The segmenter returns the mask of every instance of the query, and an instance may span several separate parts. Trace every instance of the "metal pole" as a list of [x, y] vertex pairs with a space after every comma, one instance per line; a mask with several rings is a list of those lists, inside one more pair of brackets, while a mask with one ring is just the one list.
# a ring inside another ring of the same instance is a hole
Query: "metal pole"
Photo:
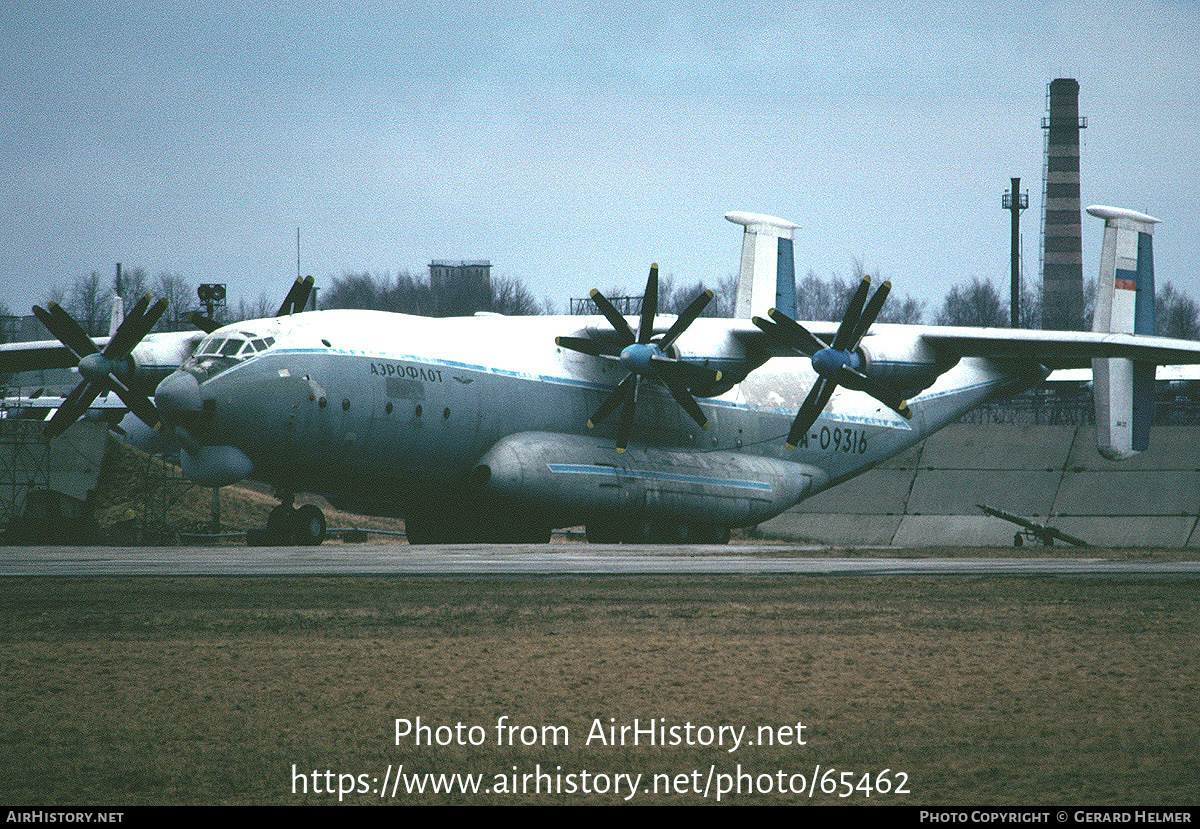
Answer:
[[1019, 262], [1019, 228], [1020, 206], [1019, 188], [1020, 178], [1011, 178], [1011, 244], [1010, 248], [1011, 288], [1010, 308], [1011, 314], [1011, 328], [1019, 328], [1020, 314], [1020, 285]]

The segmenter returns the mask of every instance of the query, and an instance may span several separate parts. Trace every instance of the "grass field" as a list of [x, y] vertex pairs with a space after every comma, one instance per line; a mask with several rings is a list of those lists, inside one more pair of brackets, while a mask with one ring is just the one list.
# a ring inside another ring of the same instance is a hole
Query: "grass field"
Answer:
[[[52, 806], [213, 803], [337, 803], [339, 786], [347, 803], [622, 803], [638, 773], [633, 803], [712, 803], [723, 784], [726, 803], [1186, 805], [1200, 802], [1200, 595], [1196, 581], [1091, 579], [621, 578], [441, 579], [439, 578], [8, 578], [1, 581], [0, 802]], [[406, 773], [482, 774], [481, 793], [405, 794], [406, 776], [392, 797], [400, 764]], [[594, 728], [635, 724], [660, 726], [671, 745], [606, 745], [595, 739]], [[420, 717], [426, 746], [396, 735], [396, 721]], [[496, 722], [520, 728], [499, 745]], [[743, 744], [729, 752], [729, 739], [744, 725]]]

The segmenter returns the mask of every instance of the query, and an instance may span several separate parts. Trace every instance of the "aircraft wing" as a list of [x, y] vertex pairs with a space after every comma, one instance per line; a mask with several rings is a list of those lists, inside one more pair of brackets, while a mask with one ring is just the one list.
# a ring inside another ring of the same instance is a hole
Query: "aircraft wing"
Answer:
[[[1200, 364], [1200, 342], [1135, 334], [1017, 329], [876, 324], [865, 334], [864, 343], [873, 353], [888, 354], [890, 342], [911, 343], [916, 339], [946, 357], [1014, 358], [1033, 361], [1052, 369], [1091, 368], [1091, 360], [1097, 358], [1123, 358], [1160, 365]], [[725, 320], [730, 335], [747, 347], [775, 356], [797, 356], [797, 352], [780, 345], [749, 320]], [[802, 325], [821, 340], [831, 341], [839, 323], [803, 321]]]
[[930, 327], [921, 329], [920, 338], [940, 351], [962, 357], [1009, 357], [1035, 360], [1051, 369], [1089, 367], [1093, 358], [1123, 358], [1159, 365], [1200, 364], [1200, 342], [1143, 335], [1096, 332], [1047, 331], [1042, 330], [952, 327]]
[[[68, 368], [75, 368], [80, 360], [71, 350], [56, 340], [0, 344], [0, 374]], [[92, 338], [98, 349], [103, 349], [108, 341], [108, 337]]]

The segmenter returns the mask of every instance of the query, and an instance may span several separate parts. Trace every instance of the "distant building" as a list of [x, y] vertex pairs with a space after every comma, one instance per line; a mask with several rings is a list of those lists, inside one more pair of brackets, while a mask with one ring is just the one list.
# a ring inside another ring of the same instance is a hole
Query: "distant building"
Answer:
[[490, 276], [491, 264], [489, 260], [471, 260], [457, 261], [435, 260], [429, 264], [431, 290], [433, 295], [435, 316], [452, 316], [472, 313], [476, 310], [489, 309], [492, 292]]

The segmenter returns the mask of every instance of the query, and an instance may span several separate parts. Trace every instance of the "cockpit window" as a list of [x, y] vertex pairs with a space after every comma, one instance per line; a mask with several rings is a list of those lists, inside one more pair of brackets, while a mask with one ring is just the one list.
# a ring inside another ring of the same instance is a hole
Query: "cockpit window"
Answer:
[[208, 378], [224, 371], [239, 362], [246, 360], [270, 349], [275, 341], [272, 336], [258, 337], [247, 332], [240, 332], [234, 337], [214, 335], [205, 339], [187, 363], [189, 370]]

